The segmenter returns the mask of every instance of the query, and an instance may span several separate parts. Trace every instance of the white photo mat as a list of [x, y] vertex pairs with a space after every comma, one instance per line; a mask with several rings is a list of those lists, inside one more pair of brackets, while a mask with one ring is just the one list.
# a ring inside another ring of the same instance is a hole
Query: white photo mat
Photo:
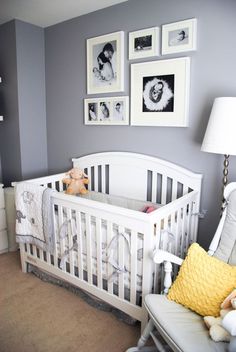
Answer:
[[160, 28], [158, 27], [151, 27], [153, 28], [149, 28], [136, 31], [132, 32], [129, 33], [129, 60], [142, 58], [154, 56], [159, 56], [160, 52]]
[[84, 123], [87, 125], [129, 125], [129, 96], [120, 96], [118, 97], [105, 97], [84, 99]]
[[140, 126], [163, 126], [188, 127], [189, 94], [190, 74], [190, 57], [182, 58], [141, 63], [131, 65], [131, 125]]
[[[87, 94], [95, 94], [102, 93], [119, 92], [124, 91], [124, 31], [112, 33], [88, 39], [87, 40]], [[104, 48], [107, 44], [111, 46], [113, 51], [109, 57], [104, 56]]]
[[173, 23], [167, 24], [162, 26], [162, 55], [183, 52], [188, 51], [192, 51], [197, 49], [197, 19], [193, 18], [194, 19], [190, 19]]

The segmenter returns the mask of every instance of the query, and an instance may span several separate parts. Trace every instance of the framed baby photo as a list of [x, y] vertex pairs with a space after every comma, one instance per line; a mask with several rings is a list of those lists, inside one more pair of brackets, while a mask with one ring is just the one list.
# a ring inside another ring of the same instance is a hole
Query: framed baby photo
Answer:
[[84, 121], [86, 125], [129, 125], [129, 96], [121, 96], [119, 97], [106, 97], [98, 98], [84, 99]]
[[197, 19], [193, 18], [194, 19], [190, 19], [169, 24], [163, 25], [162, 28], [162, 55], [183, 52], [188, 51], [192, 51], [197, 49]]
[[124, 90], [124, 32], [121, 31], [93, 38], [87, 39], [87, 93], [90, 94], [105, 93], [116, 92], [120, 92]]
[[164, 60], [134, 64], [131, 65], [131, 125], [140, 126], [164, 126], [187, 127], [188, 123], [189, 90], [190, 76], [190, 58], [186, 57], [176, 59]]
[[160, 53], [159, 54], [160, 48], [160, 31], [159, 27], [154, 27], [146, 29], [145, 29], [129, 33], [129, 58], [130, 60], [154, 56], [158, 56]]

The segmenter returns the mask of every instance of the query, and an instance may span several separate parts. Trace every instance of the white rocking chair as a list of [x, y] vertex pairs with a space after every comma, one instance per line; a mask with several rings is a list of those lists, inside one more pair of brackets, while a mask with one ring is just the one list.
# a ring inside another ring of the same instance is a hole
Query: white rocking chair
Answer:
[[[172, 282], [171, 278], [172, 264], [182, 265], [183, 260], [167, 252], [160, 250], [156, 250], [154, 257], [154, 262], [158, 264], [164, 263], [165, 276], [164, 283], [164, 294], [148, 294], [145, 298], [145, 306], [149, 315], [150, 319], [140, 338], [136, 347], [129, 348], [126, 352], [156, 351], [163, 352], [169, 351], [180, 352], [226, 352], [229, 344], [221, 342], [214, 342], [210, 337], [207, 329], [203, 321], [202, 317], [181, 305], [167, 299], [165, 294], [167, 294]], [[227, 185], [224, 192], [225, 203], [226, 205], [214, 237], [210, 245], [208, 253], [232, 265], [236, 265], [236, 182]], [[156, 346], [146, 346], [147, 339], [151, 336]], [[165, 342], [167, 346], [159, 340], [155, 332], [157, 332]]]

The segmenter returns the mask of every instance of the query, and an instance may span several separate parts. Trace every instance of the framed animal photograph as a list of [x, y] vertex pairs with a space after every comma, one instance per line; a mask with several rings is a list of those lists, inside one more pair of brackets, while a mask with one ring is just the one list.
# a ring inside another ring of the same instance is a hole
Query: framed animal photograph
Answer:
[[129, 96], [121, 96], [119, 97], [106, 97], [98, 98], [84, 99], [84, 121], [86, 125], [129, 125]]
[[129, 58], [130, 60], [154, 56], [158, 56], [159, 55], [160, 45], [160, 31], [159, 27], [153, 27], [151, 28], [145, 29], [129, 33]]
[[93, 38], [87, 39], [87, 93], [90, 94], [105, 93], [116, 92], [120, 92], [124, 90], [124, 32], [121, 31]]
[[192, 51], [197, 49], [197, 19], [193, 18], [195, 19], [190, 19], [169, 24], [163, 25], [162, 28], [162, 55], [183, 52], [188, 51]]
[[141, 63], [131, 65], [131, 125], [140, 126], [164, 126], [187, 127], [188, 123], [189, 90], [190, 76], [190, 58], [185, 57], [182, 58]]

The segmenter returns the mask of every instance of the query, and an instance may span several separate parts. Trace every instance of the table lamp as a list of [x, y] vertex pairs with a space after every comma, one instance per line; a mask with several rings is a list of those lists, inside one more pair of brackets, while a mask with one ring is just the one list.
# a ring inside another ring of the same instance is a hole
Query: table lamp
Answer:
[[212, 109], [203, 141], [202, 145], [201, 150], [205, 152], [215, 153], [224, 155], [223, 184], [223, 191], [228, 181], [227, 176], [228, 176], [229, 156], [232, 155], [236, 155], [236, 97], [220, 97], [215, 99]]

